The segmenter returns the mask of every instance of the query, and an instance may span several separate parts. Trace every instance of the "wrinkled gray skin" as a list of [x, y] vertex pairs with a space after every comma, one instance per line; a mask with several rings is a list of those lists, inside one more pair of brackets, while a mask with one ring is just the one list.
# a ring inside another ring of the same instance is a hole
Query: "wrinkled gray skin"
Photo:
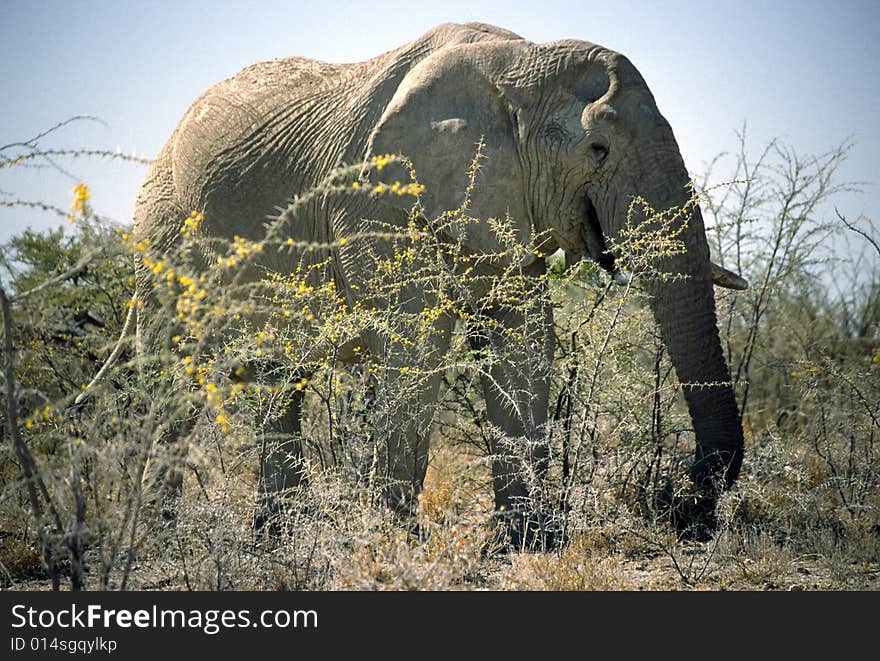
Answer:
[[[632, 196], [643, 195], [657, 210], [686, 203], [689, 178], [674, 136], [641, 75], [626, 57], [591, 43], [569, 40], [537, 45], [493, 26], [442, 24], [400, 48], [363, 63], [339, 65], [292, 57], [254, 65], [211, 88], [194, 103], [152, 166], [139, 197], [135, 217], [136, 234], [151, 237], [154, 247], [171, 249], [184, 218], [193, 210], [202, 210], [207, 236], [261, 238], [264, 222], [296, 194], [310, 189], [340, 164], [361, 162], [373, 154], [400, 153], [410, 157], [426, 190], [423, 199], [427, 217], [459, 205], [475, 144], [483, 135], [487, 148], [470, 211], [474, 217], [512, 217], [520, 237], [547, 231], [544, 254], [563, 248], [567, 259], [592, 258], [611, 271], [614, 258], [606, 252], [608, 238], [620, 235]], [[690, 277], [663, 284], [647, 280], [651, 306], [681, 383], [721, 383], [730, 379], [717, 331], [711, 265], [702, 219], [698, 209], [683, 234], [688, 253], [664, 259], [662, 269]], [[713, 526], [716, 495], [737, 478], [742, 458], [743, 434], [733, 391], [729, 385], [683, 388], [698, 442], [692, 468], [695, 493], [673, 504], [673, 518], [680, 528], [702, 536]], [[520, 374], [498, 366], [494, 380], [516, 392], [519, 415], [512, 414], [488, 379], [483, 382], [489, 420], [509, 437], [534, 440], [533, 460], [540, 467], [547, 450], [539, 443], [547, 416], [548, 382], [540, 373]], [[388, 440], [388, 474], [401, 484], [388, 492], [392, 505], [407, 512], [413, 506], [425, 474], [427, 455], [427, 420], [404, 422]], [[326, 242], [355, 234], [363, 218], [389, 213], [364, 195], [323, 200], [289, 232], [298, 239]], [[280, 440], [264, 462], [260, 484], [264, 508], [271, 508], [274, 491], [299, 484], [299, 399], [272, 431]], [[493, 466], [496, 508], [516, 513], [526, 493], [521, 465], [501, 448]], [[333, 276], [351, 301], [356, 298], [354, 285], [372, 274], [363, 243], [350, 240], [337, 254]], [[137, 319], [140, 344], [160, 341], [155, 329], [162, 314], [151, 300], [143, 266], [139, 267], [139, 297], [146, 302]], [[544, 334], [546, 358], [553, 352], [552, 310], [536, 310], [531, 319], [504, 318], [506, 325], [533, 323]], [[467, 242], [477, 252], [498, 248], [484, 224], [472, 227]], [[273, 251], [260, 258], [263, 268], [289, 272], [296, 259]], [[394, 366], [395, 350], [367, 337], [372, 353]], [[440, 319], [436, 341], [443, 349], [452, 320]], [[432, 303], [423, 292], [413, 291], [413, 306]], [[525, 267], [536, 275], [545, 269], [542, 258]], [[512, 535], [521, 534], [524, 522], [511, 517]], [[168, 471], [166, 482], [179, 482], [179, 472]], [[422, 396], [437, 397], [436, 381]]]

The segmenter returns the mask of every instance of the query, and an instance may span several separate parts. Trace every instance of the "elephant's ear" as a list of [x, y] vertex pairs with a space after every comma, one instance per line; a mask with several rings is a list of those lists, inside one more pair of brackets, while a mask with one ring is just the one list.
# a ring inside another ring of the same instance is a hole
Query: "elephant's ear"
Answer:
[[[419, 183], [426, 186], [421, 198], [426, 218], [435, 219], [445, 212], [461, 208], [468, 193], [469, 201], [462, 221], [447, 231], [457, 238], [463, 234], [468, 247], [481, 252], [495, 253], [504, 248], [487, 219], [510, 219], [518, 241], [525, 244], [530, 239], [531, 225], [525, 196], [526, 192], [516, 144], [518, 135], [512, 110], [503, 94], [480, 69], [476, 43], [445, 49], [426, 59], [407, 75], [383, 114], [371, 138], [367, 155], [399, 154], [411, 160]], [[469, 172], [481, 144], [483, 144], [474, 187], [469, 191]]]

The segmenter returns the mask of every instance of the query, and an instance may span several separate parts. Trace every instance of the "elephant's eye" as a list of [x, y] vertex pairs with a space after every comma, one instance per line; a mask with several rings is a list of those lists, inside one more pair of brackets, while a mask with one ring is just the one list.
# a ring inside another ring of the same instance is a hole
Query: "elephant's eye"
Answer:
[[603, 162], [607, 157], [609, 153], [609, 148], [605, 143], [597, 141], [592, 141], [589, 146], [591, 152], [599, 163]]

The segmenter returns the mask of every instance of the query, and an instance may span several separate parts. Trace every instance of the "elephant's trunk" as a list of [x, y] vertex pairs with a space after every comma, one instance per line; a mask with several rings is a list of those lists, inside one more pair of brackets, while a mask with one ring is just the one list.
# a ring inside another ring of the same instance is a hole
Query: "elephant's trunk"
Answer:
[[[695, 205], [686, 226], [680, 236], [687, 248], [686, 252], [661, 258], [656, 265], [660, 271], [660, 277], [648, 276], [645, 283], [651, 306], [663, 340], [683, 388], [696, 436], [696, 447], [691, 476], [695, 491], [686, 497], [670, 500], [678, 528], [703, 536], [714, 527], [714, 506], [720, 491], [731, 486], [739, 474], [744, 444], [741, 421], [718, 331], [713, 286], [713, 274], [701, 214]], [[654, 198], [664, 202], [654, 208], [662, 209], [685, 205], [688, 197], [682, 192], [669, 194], [668, 179]]]
[[743, 435], [738, 410], [730, 380], [730, 375], [718, 334], [712, 283], [707, 275], [693, 275], [681, 281], [651, 283], [647, 288], [651, 297], [650, 304], [668, 352], [683, 388], [692, 418], [697, 440], [694, 473], [698, 483], [721, 470], [724, 477], [723, 486], [730, 486], [738, 475], [742, 457]]

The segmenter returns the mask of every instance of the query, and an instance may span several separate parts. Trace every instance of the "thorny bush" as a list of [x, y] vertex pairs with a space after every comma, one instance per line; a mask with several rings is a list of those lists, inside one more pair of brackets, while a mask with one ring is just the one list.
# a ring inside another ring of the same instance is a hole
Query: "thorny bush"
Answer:
[[[546, 276], [529, 277], [520, 266], [539, 251], [541, 236], [516, 237], [506, 219], [473, 219], [467, 207], [481, 157], [476, 153], [463, 206], [426, 220], [418, 201], [422, 188], [407, 161], [391, 155], [373, 158], [374, 184], [356, 180], [360, 168], [342, 168], [279, 214], [261, 240], [208, 238], [198, 209], [180, 220], [178, 250], [157, 254], [148, 241], [93, 215], [86, 185], [77, 188], [70, 212], [74, 231], [24, 232], [3, 247], [3, 285], [14, 303], [5, 333], [12, 339], [16, 420], [0, 416], [4, 440], [17, 431], [35, 474], [29, 479], [12, 443], [2, 445], [0, 508], [0, 578], [7, 586], [48, 575], [56, 587], [67, 576], [73, 587], [130, 587], [363, 589], [538, 586], [554, 588], [633, 587], [607, 564], [617, 558], [668, 556], [683, 584], [765, 581], [753, 559], [773, 547], [778, 558], [819, 558], [845, 579], [852, 563], [878, 563], [880, 452], [875, 439], [880, 427], [880, 274], [876, 255], [848, 258], [834, 251], [847, 227], [824, 217], [829, 197], [843, 190], [834, 177], [847, 148], [811, 159], [773, 142], [756, 160], [747, 156], [744, 139], [729, 185], [715, 186], [707, 174], [688, 206], [662, 215], [647, 209], [650, 222], [629, 228], [613, 248], [633, 278], [620, 286], [590, 262], [569, 266], [553, 254]], [[694, 444], [689, 417], [639, 285], [657, 259], [683, 249], [673, 230], [696, 202], [703, 205], [717, 253], [753, 282], [748, 292], [718, 295], [719, 323], [745, 419], [747, 456], [739, 487], [724, 500], [723, 529], [695, 563], [670, 532], [657, 499], [662, 491], [680, 480]], [[504, 563], [491, 525], [490, 428], [478, 384], [498, 361], [512, 361], [509, 346], [535, 347], [523, 369], [548, 371], [553, 385], [546, 439], [552, 451], [546, 476], [530, 476], [535, 505], [556, 512], [570, 546], [544, 561]], [[306, 393], [302, 431], [309, 485], [294, 491], [273, 536], [251, 527], [265, 429], [283, 413], [293, 393]], [[381, 504], [384, 426], [423, 415], [427, 406], [434, 442], [420, 514], [421, 534], [413, 538]], [[414, 204], [404, 223], [373, 217], [356, 234], [328, 243], [307, 242], [288, 231], [313, 196], [409, 196]], [[130, 332], [117, 362], [80, 407], [72, 404], [114, 347], [134, 299], [133, 256], [142, 262], [170, 330], [168, 347], [138, 355]], [[556, 355], [545, 365], [534, 328], [495, 328], [506, 341], [474, 351], [466, 337], [485, 330], [487, 309], [530, 310], [547, 295], [556, 309]], [[182, 461], [186, 472], [175, 526], [166, 526], [149, 513], [145, 475], [163, 462]], [[352, 301], [333, 285], [332, 269], [341, 247], [351, 240], [370, 249], [373, 277]], [[246, 277], [257, 256], [279, 250], [296, 259], [293, 272]], [[468, 224], [488, 222], [501, 248], [495, 254], [473, 253], [465, 243]], [[156, 443], [163, 426], [188, 417], [196, 420], [177, 448]], [[448, 351], [440, 355], [431, 339], [441, 316], [457, 319]], [[438, 373], [445, 383], [438, 402], [423, 403], [411, 396]], [[408, 182], [382, 182], [385, 165], [402, 162], [411, 172]], [[871, 224], [841, 220], [875, 248]], [[429, 306], [407, 306], [412, 286], [428, 294]], [[381, 355], [370, 355], [364, 335], [380, 338]], [[839, 275], [849, 268], [858, 280], [841, 290]], [[69, 270], [76, 273], [47, 287], [38, 286]]]

